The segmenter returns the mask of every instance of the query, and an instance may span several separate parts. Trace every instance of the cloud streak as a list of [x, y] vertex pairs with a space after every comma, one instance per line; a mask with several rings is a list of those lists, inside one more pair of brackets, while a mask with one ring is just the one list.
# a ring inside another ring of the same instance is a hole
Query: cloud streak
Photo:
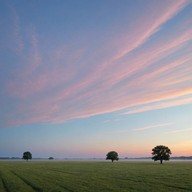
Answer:
[[24, 44], [21, 34], [20, 25], [20, 19], [18, 15], [14, 6], [11, 6], [10, 9], [12, 14], [13, 20], [13, 36], [15, 40], [15, 48], [17, 53], [20, 54], [21, 54], [23, 50]]
[[189, 128], [185, 129], [181, 129], [168, 132], [168, 133], [172, 133], [170, 134], [174, 133], [178, 133], [187, 132], [191, 132], [192, 130], [192, 128]]
[[173, 124], [174, 123], [164, 123], [160, 124], [154, 125], [143, 127], [132, 129], [134, 131], [143, 131], [148, 130], [151, 129], [149, 130], [161, 127], [166, 127]]
[[132, 114], [144, 112], [149, 111], [155, 110], [168, 108], [171, 107], [179, 106], [181, 105], [192, 104], [192, 99], [191, 94], [186, 96], [184, 97], [186, 98], [180, 97], [176, 98], [167, 100], [162, 100], [164, 101], [158, 100], [161, 102], [156, 102], [147, 104], [142, 106], [136, 106], [136, 108], [135, 109], [131, 109], [127, 112], [123, 114]]
[[[176, 106], [192, 103], [191, 97], [192, 91], [191, 87], [192, 79], [190, 72], [192, 69], [191, 63], [192, 59], [191, 52], [192, 48], [189, 42], [192, 40], [192, 31], [185, 19], [181, 20], [166, 32], [169, 33], [174, 27], [174, 36], [165, 37], [161, 34], [165, 32], [163, 27], [172, 20], [176, 19], [178, 13], [182, 13], [183, 9], [188, 5], [188, 1], [183, 0], [172, 3], [162, 4], [153, 7], [154, 18], [145, 9], [143, 15], [136, 22], [131, 25], [127, 26], [122, 25], [117, 34], [113, 34], [112, 38], [105, 39], [104, 43], [99, 41], [95, 44], [95, 40], [89, 37], [85, 38], [85, 33], [80, 33], [76, 39], [52, 46], [45, 48], [42, 42], [46, 42], [46, 38], [34, 27], [28, 35], [28, 41], [22, 42], [26, 37], [19, 29], [21, 28], [18, 14], [14, 21], [15, 40], [18, 45], [18, 52], [20, 53], [17, 57], [18, 69], [10, 69], [13, 78], [7, 79], [3, 87], [6, 97], [10, 99], [11, 107], [2, 120], [5, 126], [9, 126], [36, 123], [60, 123], [70, 119], [90, 117], [94, 115], [106, 113], [128, 108], [129, 111], [125, 114], [130, 114]], [[137, 129], [138, 131], [165, 126], [165, 124]], [[81, 39], [86, 39], [83, 43]], [[188, 19], [190, 23], [190, 17]], [[92, 31], [90, 33], [96, 33]]]
[[[131, 51], [143, 45], [151, 36], [159, 31], [162, 25], [168, 21], [184, 8], [184, 7], [189, 3], [185, 0], [181, 1], [177, 1], [169, 7], [158, 7], [161, 9], [166, 9], [164, 13], [163, 11], [162, 14], [158, 16], [157, 20], [154, 23], [154, 20], [151, 21], [153, 22], [145, 23], [143, 25], [139, 25], [140, 27], [140, 28], [135, 29], [141, 33], [142, 34], [140, 34], [134, 38], [138, 40], [135, 40], [132, 47], [127, 49], [123, 50], [120, 55], [116, 56], [115, 60], [120, 58], [126, 55]], [[155, 15], [155, 11], [157, 11], [156, 9], [153, 13], [153, 15]], [[149, 19], [148, 17], [147, 19]], [[140, 22], [139, 24], [141, 24]], [[143, 32], [144, 30], [144, 34]]]

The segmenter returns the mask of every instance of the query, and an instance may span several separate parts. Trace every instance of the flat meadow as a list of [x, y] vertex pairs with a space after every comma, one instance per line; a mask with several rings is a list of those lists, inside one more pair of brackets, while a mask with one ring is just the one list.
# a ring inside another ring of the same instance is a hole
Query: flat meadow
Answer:
[[109, 161], [55, 161], [57, 160], [49, 161], [35, 161], [0, 161], [0, 192], [169, 192], [167, 191], [181, 192], [192, 191], [192, 161], [176, 161], [164, 162], [162, 165], [157, 162], [149, 161], [120, 161], [112, 163]]

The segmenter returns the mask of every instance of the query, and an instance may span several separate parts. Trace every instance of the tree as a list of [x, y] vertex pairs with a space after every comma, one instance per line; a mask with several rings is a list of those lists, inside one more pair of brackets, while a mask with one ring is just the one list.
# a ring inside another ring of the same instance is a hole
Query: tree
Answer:
[[114, 151], [109, 151], [111, 152], [107, 152], [109, 153], [105, 156], [107, 156], [106, 159], [106, 160], [110, 159], [113, 163], [114, 160], [118, 161], [119, 157], [118, 159], [118, 153]]
[[29, 158], [31, 161], [32, 157], [32, 154], [28, 151], [26, 152], [24, 152], [23, 155], [23, 159], [27, 160], [28, 162]]
[[152, 149], [152, 155], [153, 155], [152, 159], [155, 161], [161, 160], [160, 161], [161, 165], [164, 159], [165, 160], [169, 160], [170, 158], [171, 151], [168, 147], [161, 145], [159, 145], [155, 147]]

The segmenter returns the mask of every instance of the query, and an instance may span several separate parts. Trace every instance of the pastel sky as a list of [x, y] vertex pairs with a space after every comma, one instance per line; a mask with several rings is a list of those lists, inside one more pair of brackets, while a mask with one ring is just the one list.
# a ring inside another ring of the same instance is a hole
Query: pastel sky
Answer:
[[33, 0], [29, 1], [21, 0], [0, 0], [0, 156], [21, 157], [24, 151], [31, 151], [34, 157], [50, 157], [67, 158], [80, 157], [84, 158], [105, 157], [107, 152], [114, 150], [118, 152], [120, 157], [132, 157], [151, 156], [151, 149], [157, 145], [167, 145], [171, 150], [173, 156], [192, 155], [192, 0], [186, 0], [91, 0]]

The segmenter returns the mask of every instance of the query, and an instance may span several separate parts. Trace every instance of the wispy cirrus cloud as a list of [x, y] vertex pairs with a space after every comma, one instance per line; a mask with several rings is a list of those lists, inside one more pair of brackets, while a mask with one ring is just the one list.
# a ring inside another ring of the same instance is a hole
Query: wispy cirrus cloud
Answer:
[[187, 128], [185, 129], [179, 129], [172, 131], [167, 132], [172, 134], [173, 133], [178, 133], [187, 132], [191, 132], [192, 130], [192, 128]]
[[192, 104], [192, 98], [190, 93], [189, 95], [185, 95], [185, 97], [179, 97], [171, 99], [165, 100], [161, 100], [161, 98], [158, 102], [150, 103], [144, 105], [136, 106], [135, 109], [131, 109], [127, 112], [123, 113], [126, 114], [131, 114], [144, 112], [148, 111], [161, 109], [177, 106], [189, 104]]
[[167, 123], [163, 123], [149, 126], [142, 127], [133, 129], [131, 130], [136, 131], [145, 131], [146, 130], [153, 129], [161, 127], [166, 127], [173, 124], [174, 123], [169, 123], [171, 122]]
[[[144, 12], [138, 20], [130, 26], [122, 28], [119, 32], [122, 36], [115, 35], [104, 42], [99, 42], [93, 49], [92, 42], [87, 40], [76, 47], [77, 42], [73, 40], [62, 45], [56, 45], [44, 51], [41, 43], [42, 35], [31, 29], [28, 42], [25, 42], [25, 46], [20, 43], [22, 50], [18, 59], [21, 64], [19, 70], [16, 74], [14, 69], [11, 69], [14, 75], [12, 79], [7, 79], [4, 90], [9, 97], [12, 98], [13, 107], [11, 112], [8, 112], [7, 118], [11, 117], [6, 124], [16, 125], [40, 122], [59, 123], [69, 119], [80, 118], [111, 112], [123, 109], [130, 108], [127, 114], [159, 109], [191, 103], [191, 96], [192, 92], [191, 88], [192, 78], [190, 74], [192, 57], [191, 56], [191, 47], [189, 43], [192, 39], [192, 32], [189, 26], [181, 20], [174, 28], [174, 37], [170, 36], [164, 40], [161, 34], [164, 25], [172, 19], [188, 5], [188, 1], [177, 1], [173, 3], [155, 5], [153, 8], [154, 17], [151, 17], [151, 13]], [[21, 40], [22, 36], [18, 30], [19, 26], [18, 17], [15, 22], [17, 24], [15, 28], [17, 38]], [[157, 35], [157, 40], [153, 41], [154, 35]], [[95, 52], [89, 50], [91, 47]], [[80, 38], [84, 38], [82, 33]], [[147, 128], [156, 128], [152, 126]]]
[[[126, 55], [131, 51], [143, 45], [154, 33], [158, 32], [162, 26], [162, 25], [168, 21], [183, 9], [189, 2], [185, 0], [181, 0], [183, 1], [177, 1], [173, 4], [171, 4], [171, 6], [164, 7], [166, 6], [161, 6], [160, 5], [159, 10], [152, 10], [153, 13], [151, 14], [155, 17], [154, 18], [150, 19], [147, 14], [147, 18], [142, 18], [142, 20], [147, 20], [148, 22], [144, 23], [146, 22], [141, 23], [141, 21], [137, 21], [140, 23], [136, 23], [137, 27], [137, 28], [133, 30], [137, 31], [137, 35], [134, 36], [133, 40], [135, 41], [131, 42], [132, 46], [124, 49], [125, 50], [122, 50], [120, 54], [115, 57], [114, 60], [121, 58]], [[161, 14], [158, 15], [157, 18], [155, 18], [156, 14], [156, 13], [160, 13], [160, 11], [162, 11]]]
[[13, 72], [12, 79], [7, 80], [6, 91], [9, 93], [14, 96], [22, 98], [26, 97], [36, 92], [41, 89], [42, 89], [43, 86], [47, 86], [47, 82], [44, 74], [40, 76], [37, 76], [34, 71], [39, 67], [42, 61], [41, 55], [38, 46], [38, 40], [36, 36], [35, 32], [32, 31], [31, 34], [29, 42], [30, 42], [30, 48], [27, 52], [25, 45], [23, 48], [23, 52], [20, 52], [19, 59], [20, 63], [19, 70], [16, 70], [14, 74]]
[[14, 46], [16, 51], [18, 54], [22, 53], [24, 47], [24, 43], [22, 38], [20, 24], [20, 19], [18, 15], [14, 6], [12, 6], [14, 5], [10, 6], [10, 10], [12, 14], [13, 20], [13, 27], [12, 25], [13, 33], [13, 37], [15, 42], [15, 46]]

